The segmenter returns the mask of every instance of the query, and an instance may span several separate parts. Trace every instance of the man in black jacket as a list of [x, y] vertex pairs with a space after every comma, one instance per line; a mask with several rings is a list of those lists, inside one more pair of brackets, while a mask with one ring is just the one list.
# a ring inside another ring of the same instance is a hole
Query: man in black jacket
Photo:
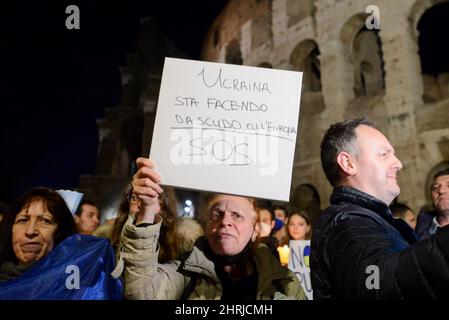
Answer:
[[431, 191], [433, 206], [436, 209], [429, 213], [421, 213], [421, 217], [419, 217], [416, 229], [417, 236], [421, 239], [425, 239], [436, 232], [438, 228], [445, 226], [449, 224], [449, 169], [444, 169], [435, 174], [431, 187]]
[[311, 274], [314, 299], [400, 299], [427, 298], [434, 299], [449, 298], [449, 227], [440, 228], [435, 235], [424, 241], [418, 241], [414, 232], [404, 221], [393, 217], [388, 206], [400, 192], [396, 176], [402, 165], [388, 139], [369, 122], [363, 118], [350, 120], [332, 125], [325, 134], [321, 146], [321, 159], [323, 168], [327, 178], [334, 188], [331, 198], [331, 206], [326, 209], [314, 228], [311, 245]]

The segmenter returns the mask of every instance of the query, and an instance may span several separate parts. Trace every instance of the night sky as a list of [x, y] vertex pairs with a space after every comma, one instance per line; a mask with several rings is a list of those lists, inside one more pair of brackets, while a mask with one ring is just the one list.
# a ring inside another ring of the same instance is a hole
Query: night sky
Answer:
[[[225, 4], [225, 0], [165, 1], [128, 2], [93, 1], [29, 1], [6, 5], [2, 4], [0, 22], [1, 38], [0, 122], [0, 201], [10, 201], [30, 188], [41, 185], [56, 188], [76, 188], [80, 174], [94, 174], [98, 143], [98, 131], [94, 119], [103, 117], [104, 109], [117, 106], [121, 92], [119, 67], [124, 65], [126, 53], [134, 52], [140, 17], [150, 16], [155, 20], [164, 34], [173, 41], [176, 47], [193, 59], [199, 59], [202, 42], [208, 28]], [[76, 4], [80, 10], [80, 30], [68, 30], [65, 26], [66, 15], [65, 10], [69, 4]]]

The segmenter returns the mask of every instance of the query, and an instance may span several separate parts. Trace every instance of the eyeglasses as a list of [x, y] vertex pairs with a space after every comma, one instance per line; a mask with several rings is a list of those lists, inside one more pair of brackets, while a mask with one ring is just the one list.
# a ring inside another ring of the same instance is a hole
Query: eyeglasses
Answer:
[[129, 203], [138, 203], [140, 200], [136, 194], [132, 192], [127, 195], [127, 199]]

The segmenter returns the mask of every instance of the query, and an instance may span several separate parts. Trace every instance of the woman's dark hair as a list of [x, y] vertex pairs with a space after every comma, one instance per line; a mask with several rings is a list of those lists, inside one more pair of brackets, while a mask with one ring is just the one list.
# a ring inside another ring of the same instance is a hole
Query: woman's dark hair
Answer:
[[76, 229], [74, 219], [63, 198], [54, 190], [44, 187], [37, 187], [27, 192], [23, 195], [13, 204], [11, 212], [7, 216], [4, 223], [3, 222], [1, 232], [2, 236], [0, 248], [0, 264], [7, 261], [15, 261], [16, 259], [12, 246], [12, 229], [16, 216], [24, 209], [28, 209], [31, 204], [37, 201], [42, 201], [44, 207], [52, 214], [55, 219], [57, 224], [57, 228], [53, 238], [55, 246], [68, 237], [76, 233]]
[[130, 196], [132, 192], [132, 188], [123, 196], [119, 206], [117, 217], [114, 222], [111, 239], [111, 243], [116, 253], [119, 246], [121, 233], [123, 227], [125, 223], [128, 218], [129, 212], [129, 202]]

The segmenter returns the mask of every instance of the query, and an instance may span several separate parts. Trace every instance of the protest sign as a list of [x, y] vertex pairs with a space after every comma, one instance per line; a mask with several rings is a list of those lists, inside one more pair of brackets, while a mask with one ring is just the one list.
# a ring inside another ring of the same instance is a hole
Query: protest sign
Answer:
[[302, 73], [284, 70], [277, 70], [170, 58], [166, 58], [164, 66], [150, 156], [162, 178], [162, 184], [177, 187], [287, 201], [289, 197], [293, 161], [297, 135]]
[[301, 285], [305, 292], [309, 300], [313, 300], [313, 292], [311, 284], [309, 258], [310, 260], [310, 240], [290, 240], [289, 244], [290, 248], [290, 255], [289, 257], [288, 268], [295, 273], [300, 281]]

